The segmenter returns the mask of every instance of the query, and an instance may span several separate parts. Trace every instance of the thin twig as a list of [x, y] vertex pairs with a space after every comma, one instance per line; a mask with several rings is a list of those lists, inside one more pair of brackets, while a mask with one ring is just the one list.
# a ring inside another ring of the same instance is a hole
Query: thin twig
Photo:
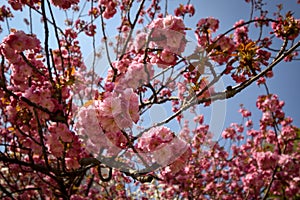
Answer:
[[127, 48], [129, 42], [131, 38], [135, 27], [138, 20], [140, 14], [143, 8], [145, 1], [146, 0], [142, 0], [142, 1], [140, 5], [137, 13], [135, 17], [134, 21], [131, 25], [131, 28], [127, 38], [121, 54], [120, 59], [121, 60], [125, 54], [125, 52]]

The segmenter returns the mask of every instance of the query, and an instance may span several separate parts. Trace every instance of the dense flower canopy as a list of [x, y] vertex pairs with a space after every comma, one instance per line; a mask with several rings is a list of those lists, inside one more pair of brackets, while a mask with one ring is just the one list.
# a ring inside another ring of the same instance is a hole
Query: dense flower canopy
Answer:
[[[0, 32], [2, 37], [0, 46], [0, 199], [235, 199], [300, 199], [300, 160], [299, 129], [293, 125], [293, 120], [283, 110], [285, 103], [268, 89], [268, 79], [273, 78], [273, 68], [281, 62], [298, 62], [300, 19], [295, 18], [294, 11], [285, 11], [283, 3], [277, 6], [277, 12], [268, 13], [262, 0], [244, 1], [251, 9], [250, 18], [236, 21], [229, 30], [223, 33], [219, 31], [221, 20], [214, 17], [193, 18], [197, 10], [192, 1], [179, 5], [174, 9], [169, 8], [168, 0], [141, 0], [137, 1], [119, 0], [90, 0], [86, 1], [72, 0], [8, 0], [0, 7]], [[246, 88], [255, 84], [266, 89], [265, 93], [257, 97], [256, 106], [262, 114], [260, 119], [253, 118], [250, 110], [241, 105], [240, 111], [242, 123], [233, 122], [219, 134], [221, 138], [215, 138], [203, 113], [199, 112], [200, 107], [213, 107], [213, 103], [235, 97]], [[161, 106], [158, 115], [166, 117], [158, 122], [149, 117], [155, 106]], [[18, 15], [27, 12], [29, 17], [24, 19], [25, 28], [15, 28], [14, 23], [21, 23]], [[85, 59], [83, 52], [87, 45], [91, 53], [89, 59]], [[193, 25], [186, 22], [188, 18], [195, 20]], [[216, 85], [221, 82], [226, 86], [221, 88]], [[175, 131], [174, 124], [180, 128]], [[113, 30], [117, 36], [112, 36]], [[95, 44], [100, 44], [99, 50]]]

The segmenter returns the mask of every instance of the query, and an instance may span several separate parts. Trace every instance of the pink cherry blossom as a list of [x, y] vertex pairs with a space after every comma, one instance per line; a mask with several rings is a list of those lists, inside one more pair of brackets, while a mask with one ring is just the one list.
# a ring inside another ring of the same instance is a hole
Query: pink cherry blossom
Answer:
[[13, 32], [7, 37], [3, 40], [3, 43], [7, 44], [9, 47], [18, 52], [22, 52], [22, 51], [30, 49], [34, 49], [39, 48], [40, 44], [40, 42], [35, 36], [31, 36], [26, 34], [22, 31], [16, 31], [14, 32]]
[[80, 1], [78, 0], [68, 0], [64, 1], [56, 0], [51, 0], [52, 4], [59, 7], [59, 8], [66, 9], [70, 8], [71, 6], [76, 4]]
[[132, 62], [129, 66], [127, 71], [125, 75], [120, 81], [120, 85], [116, 87], [126, 87], [134, 89], [136, 89], [140, 86], [150, 81], [150, 80], [153, 76], [154, 72], [151, 65], [150, 64], [146, 64], [134, 62]]
[[205, 32], [208, 30], [210, 30], [214, 32], [219, 28], [219, 20], [211, 17], [207, 18], [204, 18], [199, 20], [197, 24], [197, 28], [201, 29], [199, 30]]

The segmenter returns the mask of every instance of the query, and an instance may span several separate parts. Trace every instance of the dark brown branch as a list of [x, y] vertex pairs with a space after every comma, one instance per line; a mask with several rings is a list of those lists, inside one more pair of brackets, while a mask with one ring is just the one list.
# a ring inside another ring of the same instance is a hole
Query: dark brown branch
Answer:
[[42, 0], [41, 3], [42, 15], [43, 19], [45, 40], [44, 41], [44, 45], [46, 57], [46, 62], [49, 73], [49, 77], [51, 82], [53, 82], [51, 70], [50, 66], [50, 62], [49, 47], [48, 41], [49, 39], [49, 31], [47, 19], [45, 7], [45, 0]]
[[34, 114], [38, 125], [38, 131], [40, 139], [40, 143], [42, 148], [43, 158], [44, 156], [45, 163], [48, 169], [51, 170], [51, 168], [49, 164], [47, 151], [44, 141], [44, 137], [43, 133], [42, 126], [40, 123], [40, 122], [37, 111], [35, 110], [37, 109], [32, 109], [34, 110]]
[[104, 28], [105, 25], [104, 20], [102, 15], [103, 13], [104, 12], [102, 7], [100, 5], [100, 15], [102, 32], [105, 46], [106, 56], [108, 60], [109, 64], [111, 68], [114, 72], [114, 80], [117, 74], [117, 69], [113, 67], [109, 52], [108, 47], [107, 38], [105, 30], [105, 26]]
[[145, 1], [146, 0], [142, 0], [141, 4], [140, 5], [137, 13], [135, 17], [134, 21], [131, 25], [131, 28], [127, 38], [124, 46], [120, 57], [119, 60], [121, 60], [125, 54], [125, 52], [127, 48], [129, 42], [131, 38], [135, 27], [138, 20], [140, 14], [143, 8]]
[[32, 168], [32, 169], [42, 173], [43, 174], [45, 174], [55, 179], [54, 175], [52, 175], [48, 169], [44, 166], [39, 164], [35, 164], [29, 163], [19, 160], [15, 158], [11, 158], [3, 155], [1, 153], [0, 156], [0, 161], [5, 162], [3, 163], [8, 163], [21, 165], [23, 166]]
[[45, 74], [34, 66], [27, 58], [22, 51], [20, 54], [23, 59], [29, 67], [33, 69], [33, 71], [44, 77], [45, 77]]
[[[59, 51], [61, 62], [61, 67], [64, 74], [64, 59], [62, 55], [61, 46], [61, 44], [59, 38], [58, 31], [58, 27], [57, 27], [53, 12], [49, 0], [47, 0], [47, 5], [48, 3], [49, 10], [52, 20], [52, 24], [54, 28], [55, 38], [56, 38]], [[56, 71], [56, 67], [54, 61], [53, 63], [53, 67]], [[48, 70], [50, 70], [50, 64]], [[51, 73], [51, 71], [48, 72]]]
[[92, 176], [88, 184], [88, 186], [85, 192], [85, 196], [88, 196], [90, 190], [92, 186], [94, 181], [94, 176], [96, 175], [92, 174]]
[[[14, 198], [11, 193], [12, 192], [10, 192], [4, 187], [0, 184], [0, 188], [2, 192], [3, 191], [6, 195], [7, 196], [11, 198], [11, 199], [15, 199]], [[3, 196], [2, 195], [2, 197], [3, 197]]]

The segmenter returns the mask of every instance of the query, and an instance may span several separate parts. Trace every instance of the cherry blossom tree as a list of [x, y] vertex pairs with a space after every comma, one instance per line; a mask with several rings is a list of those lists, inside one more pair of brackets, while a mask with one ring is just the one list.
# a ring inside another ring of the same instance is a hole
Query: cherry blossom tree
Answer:
[[[245, 0], [251, 11], [248, 19], [241, 19], [225, 32], [219, 31], [220, 20], [213, 17], [193, 18], [198, 9], [192, 1], [183, 1], [171, 9], [175, 2], [166, 0], [115, 0], [111, 1], [105, 0], [7, 0], [0, 5], [0, 28], [2, 40], [0, 46], [0, 140], [0, 199], [209, 199], [300, 199], [300, 155], [299, 142], [300, 132], [290, 117], [283, 112], [284, 102], [268, 89], [268, 80], [273, 77], [273, 67], [280, 67], [280, 62], [297, 62], [300, 43], [300, 20], [294, 15], [297, 10], [286, 11], [284, 1], [279, 5], [272, 5], [278, 10], [270, 14], [265, 8], [266, 3], [261, 0]], [[220, 133], [212, 132], [205, 116], [199, 108], [213, 107], [214, 103], [238, 96], [240, 92], [255, 84], [266, 89], [264, 94], [257, 97], [256, 106], [262, 114], [260, 119], [254, 118], [249, 110], [241, 104], [240, 111], [242, 123], [232, 123]], [[158, 121], [149, 117], [152, 111], [164, 118]], [[195, 24], [187, 23], [187, 19], [193, 19]]]

